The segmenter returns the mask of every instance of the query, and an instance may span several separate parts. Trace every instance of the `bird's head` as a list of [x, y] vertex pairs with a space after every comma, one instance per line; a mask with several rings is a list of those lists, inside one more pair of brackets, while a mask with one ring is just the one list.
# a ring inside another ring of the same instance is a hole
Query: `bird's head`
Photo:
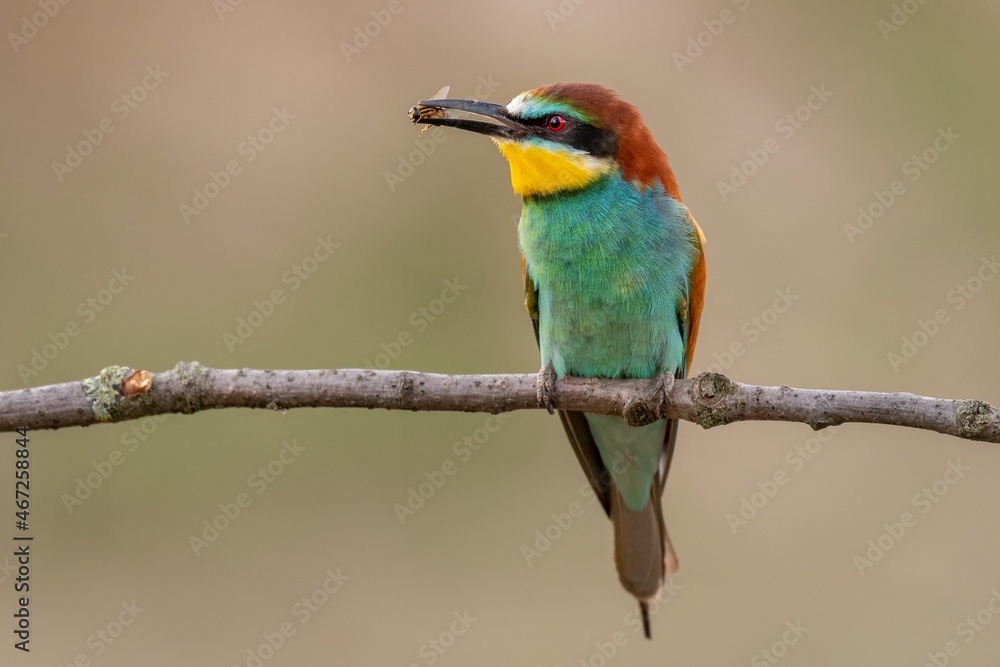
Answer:
[[[664, 152], [658, 147], [637, 110], [611, 90], [595, 84], [575, 83], [557, 83], [520, 93], [507, 106], [480, 101], [452, 99], [423, 100], [409, 111], [414, 123], [460, 128], [489, 136], [498, 146], [510, 165], [513, 190], [524, 198], [552, 195], [579, 190], [616, 171], [639, 188], [662, 186], [666, 194], [679, 200], [677, 184]], [[457, 112], [473, 115], [480, 119], [460, 118]]]

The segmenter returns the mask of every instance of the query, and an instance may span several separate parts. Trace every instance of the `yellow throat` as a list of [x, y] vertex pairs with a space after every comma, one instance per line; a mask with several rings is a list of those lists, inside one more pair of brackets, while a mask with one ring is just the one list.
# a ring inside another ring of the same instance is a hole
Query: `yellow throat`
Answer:
[[505, 140], [494, 140], [510, 165], [512, 186], [515, 193], [521, 196], [551, 195], [557, 192], [581, 189], [612, 170], [613, 162], [612, 158], [598, 158], [568, 146], [551, 148], [543, 145]]

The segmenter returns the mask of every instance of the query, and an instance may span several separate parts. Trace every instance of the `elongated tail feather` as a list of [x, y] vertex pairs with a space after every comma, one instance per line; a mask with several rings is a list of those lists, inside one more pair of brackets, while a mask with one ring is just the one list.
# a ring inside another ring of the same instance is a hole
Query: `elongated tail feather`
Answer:
[[611, 488], [611, 516], [614, 533], [614, 558], [620, 581], [624, 588], [638, 600], [643, 614], [644, 633], [649, 637], [648, 602], [657, 598], [666, 578], [678, 570], [678, 561], [667, 533], [661, 510], [659, 484], [654, 484], [650, 494], [650, 501], [638, 512], [628, 508], [617, 489]]

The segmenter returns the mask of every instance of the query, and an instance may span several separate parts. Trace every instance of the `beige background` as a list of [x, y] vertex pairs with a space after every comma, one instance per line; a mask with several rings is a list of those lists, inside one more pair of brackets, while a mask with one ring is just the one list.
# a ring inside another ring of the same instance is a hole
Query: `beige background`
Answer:
[[[442, 372], [534, 372], [538, 355], [522, 306], [514, 218], [519, 210], [502, 159], [484, 138], [449, 132], [401, 184], [385, 179], [419, 146], [405, 110], [447, 83], [454, 94], [506, 101], [522, 90], [557, 80], [601, 81], [637, 105], [672, 159], [685, 199], [708, 234], [709, 285], [695, 370], [715, 364], [744, 382], [903, 391], [998, 401], [1000, 281], [989, 282], [959, 309], [947, 296], [1000, 249], [996, 156], [1000, 152], [999, 9], [991, 2], [929, 2], [885, 39], [877, 23], [892, 16], [892, 2], [562, 2], [545, 3], [244, 1], [227, 13], [202, 0], [176, 3], [70, 2], [15, 51], [8, 37], [0, 48], [4, 149], [0, 167], [0, 387], [24, 387], [18, 369], [71, 322], [81, 329], [28, 385], [77, 380], [115, 362], [160, 371], [186, 359], [217, 367], [363, 367], [403, 332], [412, 336], [390, 367]], [[230, 412], [32, 434], [32, 652], [27, 657], [12, 649], [13, 578], [0, 572], [1, 664], [179, 665], [248, 665], [264, 638], [287, 622], [294, 631], [264, 665], [603, 664], [600, 649], [619, 633], [614, 665], [770, 665], [759, 652], [777, 642], [782, 665], [921, 665], [956, 641], [953, 665], [992, 665], [1000, 647], [1000, 618], [976, 633], [959, 624], [985, 607], [1000, 580], [1000, 455], [989, 446], [889, 427], [844, 426], [804, 465], [792, 463], [814, 434], [802, 425], [739, 424], [706, 432], [685, 424], [664, 502], [682, 569], [646, 643], [625, 619], [635, 608], [612, 571], [610, 524], [579, 492], [584, 480], [556, 419], [541, 412], [515, 413], [500, 426], [480, 415], [328, 411]], [[9, 540], [12, 528], [13, 434], [0, 436], [0, 539]], [[232, 352], [222, 337], [276, 288], [286, 300]], [[188, 225], [178, 209], [232, 159], [241, 170]], [[402, 526], [393, 507], [450, 460], [454, 474]], [[252, 503], [197, 556], [188, 539], [243, 492]], [[906, 190], [853, 244], [844, 229], [897, 178]], [[906, 511], [916, 521], [862, 577], [854, 560]], [[717, 185], [771, 137], [779, 149], [724, 202]], [[60, 182], [51, 166], [105, 119], [114, 129]], [[747, 524], [732, 531], [726, 517], [781, 471], [788, 479]], [[942, 308], [948, 320], [912, 359], [894, 369], [887, 358]], [[303, 623], [292, 607], [338, 569], [350, 579]], [[903, 164], [932, 145], [940, 127], [960, 136], [915, 183]], [[575, 502], [583, 511], [529, 567], [522, 552]], [[297, 289], [281, 277], [314, 251], [318, 236], [340, 245]], [[775, 124], [806, 102], [814, 85], [834, 94], [789, 138]], [[122, 464], [70, 513], [64, 499], [118, 450]], [[276, 108], [295, 116], [250, 163], [240, 144], [267, 126]], [[15, 0], [0, 9], [1, 32], [20, 32], [39, 4]], [[89, 321], [85, 307], [122, 268], [135, 278]], [[933, 506], [912, 497], [942, 478], [952, 461], [968, 469]], [[148, 67], [167, 73], [123, 119], [119, 98], [141, 83]], [[261, 490], [256, 474], [294, 440], [304, 450]], [[96, 638], [132, 600], [144, 611], [108, 646]], [[418, 314], [438, 298], [448, 279], [466, 288], [433, 321]], [[343, 50], [374, 17], [387, 24], [354, 54]], [[702, 53], [680, 69], [674, 60], [701, 32]], [[787, 622], [809, 628], [794, 645], [781, 645]], [[770, 313], [778, 289], [797, 297], [783, 314]], [[477, 619], [457, 638], [449, 628], [464, 612]], [[467, 437], [485, 442], [478, 451], [453, 446]], [[425, 644], [445, 632], [443, 655]]]

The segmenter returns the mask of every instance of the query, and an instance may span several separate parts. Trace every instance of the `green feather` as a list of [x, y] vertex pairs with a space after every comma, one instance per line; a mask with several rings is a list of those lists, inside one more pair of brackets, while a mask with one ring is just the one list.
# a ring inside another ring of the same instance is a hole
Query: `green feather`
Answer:
[[[684, 375], [685, 343], [684, 324], [677, 313], [688, 296], [689, 278], [697, 252], [684, 206], [664, 193], [661, 185], [640, 189], [614, 171], [585, 188], [551, 196], [526, 199], [519, 227], [519, 238], [528, 273], [538, 291], [539, 342], [543, 366], [551, 363], [558, 377], [651, 378], [663, 372]], [[663, 420], [639, 429], [631, 427], [618, 417], [586, 415], [599, 451], [627, 505], [636, 512], [646, 506], [662, 452], [667, 423]]]

